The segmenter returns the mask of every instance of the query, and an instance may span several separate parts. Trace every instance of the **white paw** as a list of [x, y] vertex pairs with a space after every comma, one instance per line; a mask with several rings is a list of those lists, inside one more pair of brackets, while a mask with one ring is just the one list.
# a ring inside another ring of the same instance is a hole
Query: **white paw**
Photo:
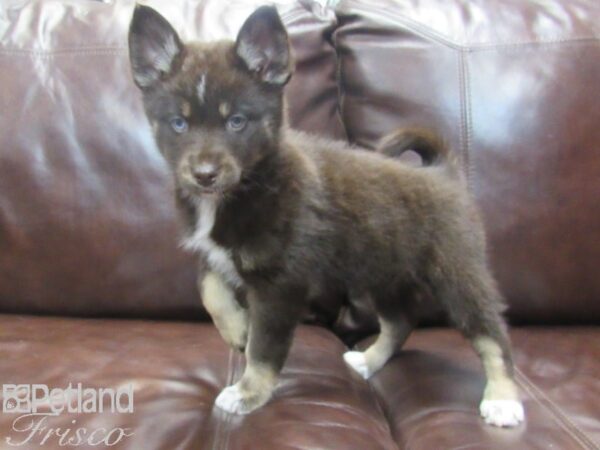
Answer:
[[222, 390], [215, 400], [215, 405], [219, 408], [227, 412], [235, 414], [244, 414], [248, 412], [245, 407], [242, 394], [239, 389], [237, 385], [233, 385], [227, 387]]
[[524, 421], [524, 409], [522, 403], [517, 400], [483, 400], [480, 405], [480, 413], [487, 424], [500, 427], [515, 427]]
[[368, 366], [365, 356], [364, 352], [353, 351], [349, 351], [344, 353], [343, 357], [347, 364], [365, 379], [368, 379], [372, 374]]

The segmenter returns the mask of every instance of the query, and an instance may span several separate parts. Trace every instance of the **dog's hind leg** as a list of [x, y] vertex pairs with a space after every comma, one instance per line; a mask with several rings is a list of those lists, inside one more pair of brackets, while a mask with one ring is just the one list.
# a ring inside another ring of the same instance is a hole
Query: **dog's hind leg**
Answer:
[[471, 342], [481, 358], [487, 380], [482, 401], [480, 405], [480, 413], [487, 424], [503, 427], [513, 427], [524, 421], [524, 411], [513, 376], [513, 368], [512, 363], [506, 363], [510, 357], [504, 348], [505, 344], [490, 336], [483, 333], [471, 338]]
[[524, 421], [524, 411], [514, 379], [514, 371], [508, 335], [502, 313], [504, 303], [494, 281], [488, 271], [479, 264], [462, 270], [460, 278], [449, 276], [439, 279], [432, 284], [433, 292], [447, 308], [451, 321], [470, 341], [481, 359], [487, 381], [479, 412], [487, 424], [502, 427], [513, 427]]
[[394, 297], [377, 295], [372, 299], [377, 313], [380, 326], [380, 332], [375, 342], [364, 351], [349, 351], [344, 354], [345, 361], [366, 380], [382, 368], [393, 355], [404, 343], [414, 327], [414, 322], [411, 310], [407, 306], [413, 301], [414, 288], [405, 288]]
[[248, 311], [237, 301], [233, 290], [222, 278], [217, 272], [209, 272], [200, 276], [198, 280], [198, 284], [203, 304], [210, 315], [214, 323], [222, 337], [230, 346], [240, 351], [244, 351], [246, 345], [248, 332]]

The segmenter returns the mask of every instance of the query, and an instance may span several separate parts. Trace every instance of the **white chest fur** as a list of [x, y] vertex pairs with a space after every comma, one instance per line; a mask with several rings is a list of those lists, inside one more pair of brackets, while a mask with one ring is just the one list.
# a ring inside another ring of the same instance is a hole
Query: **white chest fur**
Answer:
[[198, 213], [196, 227], [194, 233], [183, 240], [182, 245], [186, 250], [200, 253], [204, 255], [211, 269], [222, 276], [235, 287], [241, 287], [242, 281], [233, 263], [230, 251], [218, 245], [211, 239], [210, 235], [214, 225], [217, 207], [217, 199], [206, 196], [201, 198], [197, 203], [197, 209]]

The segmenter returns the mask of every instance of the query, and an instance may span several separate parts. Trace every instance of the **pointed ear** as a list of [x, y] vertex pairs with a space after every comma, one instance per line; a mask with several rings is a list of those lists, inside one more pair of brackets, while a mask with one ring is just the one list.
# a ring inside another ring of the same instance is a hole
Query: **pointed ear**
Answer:
[[136, 5], [129, 29], [129, 56], [134, 80], [140, 88], [146, 88], [170, 73], [174, 70], [174, 63], [176, 59], [182, 52], [183, 46], [176, 32], [164, 17], [148, 6]]
[[293, 66], [287, 33], [282, 23], [275, 7], [263, 6], [250, 15], [243, 25], [238, 35], [235, 48], [237, 54], [245, 64], [248, 70], [257, 74], [264, 82], [281, 86], [285, 85], [290, 78], [293, 71]]

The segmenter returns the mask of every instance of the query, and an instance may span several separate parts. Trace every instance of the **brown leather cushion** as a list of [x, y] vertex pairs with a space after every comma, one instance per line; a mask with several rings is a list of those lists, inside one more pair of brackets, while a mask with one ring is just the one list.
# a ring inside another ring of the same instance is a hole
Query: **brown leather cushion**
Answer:
[[[305, 326], [299, 328], [273, 400], [254, 414], [245, 417], [228, 415], [213, 408], [214, 398], [223, 387], [237, 380], [244, 369], [242, 356], [229, 350], [212, 325], [145, 321], [41, 318], [0, 315], [0, 380], [4, 383], [24, 384], [41, 383], [53, 388], [66, 388], [69, 383], [82, 383], [83, 387], [114, 388], [130, 383], [134, 384], [133, 413], [71, 414], [65, 413], [49, 418], [46, 424], [49, 428], [88, 428], [88, 433], [101, 427], [111, 430], [115, 427], [131, 428], [135, 435], [123, 439], [117, 449], [171, 450], [176, 449], [262, 449], [304, 448], [382, 450], [396, 448], [386, 420], [368, 384], [351, 372], [342, 359], [345, 347], [332, 333], [321, 328]], [[27, 434], [10, 431], [16, 414], [2, 413], [0, 417], [0, 437], [12, 437], [19, 443]], [[43, 448], [61, 448], [53, 436]], [[38, 448], [35, 439], [28, 448]]]
[[511, 306], [510, 315], [514, 320], [539, 323], [600, 322], [600, 278], [596, 274], [600, 251], [600, 101], [600, 36], [598, 25], [600, 2], [553, 0], [532, 3], [519, 0], [492, 0], [480, 1], [446, 0], [397, 1], [393, 0], [342, 0], [338, 8], [340, 25], [334, 36], [340, 57], [342, 115], [351, 141], [371, 147], [380, 136], [403, 124], [435, 127], [460, 156], [472, 190], [482, 209], [489, 237], [492, 265]]
[[[42, 318], [0, 315], [0, 378], [4, 384], [43, 383], [55, 388], [80, 383], [85, 387], [115, 388], [130, 383], [134, 384], [134, 414], [63, 414], [48, 419], [48, 427], [132, 428], [134, 435], [124, 439], [118, 448], [169, 449], [328, 448], [343, 449], [442, 448], [446, 449], [473, 448], [500, 449], [579, 448], [592, 449], [600, 439], [600, 391], [597, 377], [600, 354], [600, 332], [595, 328], [524, 328], [512, 330], [518, 381], [525, 403], [527, 424], [514, 430], [500, 430], [484, 425], [477, 412], [484, 381], [479, 361], [466, 341], [453, 331], [440, 329], [420, 330], [412, 335], [404, 348], [368, 384], [344, 365], [341, 355], [346, 348], [333, 334], [321, 328], [304, 326], [299, 329], [273, 400], [255, 414], [244, 417], [228, 416], [213, 408], [213, 400], [222, 387], [236, 381], [243, 371], [243, 357], [229, 350], [211, 325], [145, 321]], [[0, 436], [24, 436], [11, 430], [14, 414], [4, 413], [0, 415]], [[51, 439], [45, 448], [61, 448]]]
[[597, 375], [600, 369], [600, 331], [596, 328], [526, 328], [512, 329], [511, 336], [513, 341], [517, 380], [525, 406], [526, 424], [512, 430], [500, 430], [484, 425], [477, 412], [485, 381], [479, 360], [467, 341], [454, 331], [443, 329], [419, 330], [411, 336], [405, 346], [371, 381], [391, 423], [392, 431], [400, 448], [428, 449], [437, 448], [451, 449], [476, 448], [503, 450], [507, 448], [530, 449], [550, 448], [565, 449], [594, 449], [600, 441], [600, 385]]
[[[195, 281], [195, 259], [179, 250], [169, 174], [151, 139], [151, 133], [141, 107], [140, 95], [131, 78], [126, 47], [126, 34], [134, 2], [64, 1], [44, 2], [10, 2], [2, 7], [2, 39], [0, 43], [0, 108], [2, 115], [0, 122], [0, 311], [81, 315], [195, 318], [202, 317]], [[335, 21], [332, 15], [294, 3], [281, 8], [281, 15], [291, 34], [297, 60], [297, 72], [288, 89], [293, 125], [333, 137], [342, 134], [337, 108], [336, 62], [333, 49], [326, 38]], [[247, 2], [244, 7], [219, 0], [150, 2], [172, 22], [185, 39], [216, 39], [234, 37], [243, 20], [262, 2]]]

